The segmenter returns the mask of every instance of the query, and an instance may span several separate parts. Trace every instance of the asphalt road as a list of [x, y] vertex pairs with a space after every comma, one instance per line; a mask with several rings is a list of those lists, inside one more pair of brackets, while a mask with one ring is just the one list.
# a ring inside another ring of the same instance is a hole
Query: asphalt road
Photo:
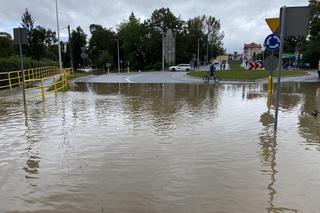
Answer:
[[185, 72], [165, 72], [159, 71], [161, 72], [146, 72], [134, 73], [108, 74], [104, 75], [92, 76], [86, 78], [82, 78], [75, 81], [77, 82], [98, 83], [197, 83], [202, 82], [202, 79], [187, 77]]
[[[83, 77], [75, 80], [75, 82], [98, 83], [202, 83], [203, 81], [202, 79], [186, 76], [186, 72], [163, 72], [150, 72], [130, 73], [126, 73], [116, 74], [116, 73], [94, 76], [92, 75], [87, 77]], [[309, 75], [286, 77], [282, 77], [281, 82], [320, 82], [317, 72], [309, 72]], [[221, 81], [221, 83], [265, 83], [268, 81], [265, 79], [259, 80], [253, 82], [233, 81]], [[214, 81], [210, 81], [210, 83], [214, 83]], [[276, 78], [273, 79], [276, 81]]]

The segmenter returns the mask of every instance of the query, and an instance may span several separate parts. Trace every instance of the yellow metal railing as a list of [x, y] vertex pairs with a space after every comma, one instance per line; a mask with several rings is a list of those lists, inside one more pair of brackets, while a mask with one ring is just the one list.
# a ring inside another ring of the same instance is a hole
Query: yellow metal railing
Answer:
[[[22, 87], [22, 72], [20, 71], [11, 71], [9, 72], [0, 72], [0, 89], [9, 89], [11, 90], [15, 87]], [[49, 67], [43, 67], [31, 69], [27, 69], [23, 71], [25, 75], [25, 80], [27, 81], [31, 81], [31, 82], [37, 79], [39, 79], [47, 77], [52, 76], [58, 73], [58, 69], [57, 68], [52, 66], [47, 66]]]
[[28, 100], [33, 99], [40, 99], [44, 101], [46, 96], [50, 94], [54, 94], [57, 95], [58, 91], [64, 91], [67, 89], [68, 81], [73, 73], [73, 70], [70, 68], [66, 68], [68, 69], [63, 69], [61, 73], [51, 76], [42, 78], [34, 79], [29, 79], [25, 81], [26, 85], [31, 85], [31, 87], [25, 89], [26, 91], [26, 97]]

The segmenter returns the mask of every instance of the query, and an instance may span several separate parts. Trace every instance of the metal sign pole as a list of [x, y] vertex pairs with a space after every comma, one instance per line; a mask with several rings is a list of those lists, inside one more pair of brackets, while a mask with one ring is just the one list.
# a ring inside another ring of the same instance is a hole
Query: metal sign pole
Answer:
[[[275, 107], [275, 117], [274, 126], [274, 130], [277, 131], [278, 121], [279, 102], [280, 100], [280, 90], [281, 84], [280, 86], [281, 80], [282, 61], [283, 48], [285, 28], [286, 9], [286, 6], [283, 6], [280, 11], [281, 19], [280, 38], [280, 45], [279, 54], [278, 69], [277, 88], [276, 100]], [[282, 10], [282, 14], [281, 12]]]
[[22, 76], [22, 87], [23, 101], [25, 113], [26, 116], [27, 110], [26, 100], [25, 87], [25, 77], [23, 63], [23, 58], [22, 43], [21, 39], [22, 37], [21, 28], [19, 28], [19, 45], [20, 61], [20, 68]]

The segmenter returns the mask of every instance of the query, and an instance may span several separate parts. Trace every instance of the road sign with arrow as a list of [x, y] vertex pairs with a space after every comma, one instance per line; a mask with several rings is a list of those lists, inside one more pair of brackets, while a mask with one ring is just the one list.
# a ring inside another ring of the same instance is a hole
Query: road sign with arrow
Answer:
[[268, 50], [275, 51], [279, 50], [280, 44], [280, 37], [276, 34], [271, 34], [267, 36], [264, 42], [264, 45]]

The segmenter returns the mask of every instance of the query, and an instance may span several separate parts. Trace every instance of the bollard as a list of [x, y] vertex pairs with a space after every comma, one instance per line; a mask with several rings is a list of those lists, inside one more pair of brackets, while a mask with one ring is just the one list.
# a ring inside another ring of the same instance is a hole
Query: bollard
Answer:
[[41, 91], [42, 101], [46, 100], [45, 99], [45, 92], [44, 85], [44, 81], [45, 80], [41, 79]]
[[62, 84], [61, 88], [62, 86], [62, 90], [64, 93], [64, 81], [65, 75], [66, 74], [62, 73], [61, 78], [61, 86]]
[[268, 93], [273, 93], [273, 77], [270, 75], [268, 79]]
[[20, 71], [17, 71], [18, 84], [20, 88], [21, 86], [20, 75]]
[[270, 110], [272, 103], [272, 93], [268, 93], [267, 104], [267, 108]]
[[57, 84], [56, 77], [53, 77], [54, 81], [54, 92], [56, 96], [57, 94]]
[[127, 73], [130, 73], [130, 67], [128, 65], [127, 69]]
[[68, 87], [68, 77], [69, 73], [66, 72], [65, 75], [65, 86], [67, 90]]
[[10, 90], [12, 90], [11, 80], [10, 73], [9, 71], [8, 74], [8, 78]]

